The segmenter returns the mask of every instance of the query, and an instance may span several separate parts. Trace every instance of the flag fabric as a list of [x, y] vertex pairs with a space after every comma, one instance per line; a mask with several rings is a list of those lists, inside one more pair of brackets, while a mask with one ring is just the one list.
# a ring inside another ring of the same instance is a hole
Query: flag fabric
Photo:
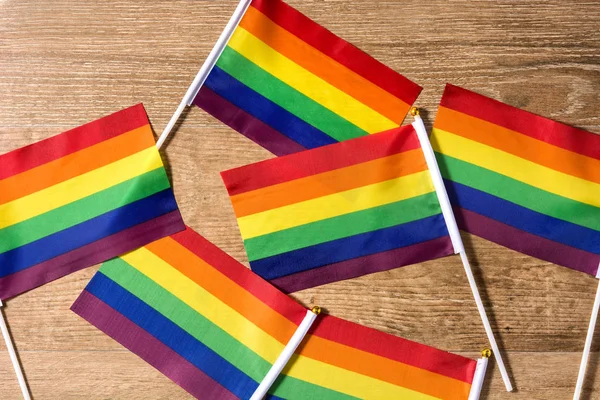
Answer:
[[69, 131], [0, 156], [0, 300], [12, 297], [78, 270], [112, 258], [163, 237], [181, 231], [184, 226], [143, 106], [140, 104]]
[[[285, 295], [189, 228], [185, 231], [160, 240], [104, 264], [74, 304], [72, 310], [152, 365], [195, 397], [205, 399], [249, 399], [296, 330], [306, 314], [306, 309]], [[384, 399], [468, 399], [476, 367], [476, 361], [403, 339], [327, 315], [320, 315], [269, 393], [269, 399], [348, 399], [361, 398]]]
[[596, 276], [600, 259], [600, 136], [510, 106], [459, 87], [447, 85], [434, 126], [432, 141], [460, 228], [481, 237], [534, 257]]
[[280, 0], [253, 0], [250, 6], [194, 101], [198, 106], [276, 155], [284, 155], [399, 127], [421, 90], [420, 87], [352, 45], [343, 40]]
[[411, 125], [389, 131], [269, 160], [223, 172], [222, 177], [229, 193], [252, 270], [285, 292], [289, 292], [454, 254], [454, 250], [425, 158], [415, 129]]

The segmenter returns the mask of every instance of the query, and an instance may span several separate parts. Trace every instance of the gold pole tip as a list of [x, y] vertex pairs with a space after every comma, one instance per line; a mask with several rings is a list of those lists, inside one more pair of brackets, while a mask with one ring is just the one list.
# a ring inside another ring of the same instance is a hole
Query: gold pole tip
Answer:
[[481, 350], [481, 354], [483, 358], [490, 358], [492, 355], [492, 350], [488, 348]]
[[420, 115], [420, 111], [419, 108], [415, 107], [413, 107], [410, 109], [410, 113], [412, 117]]
[[314, 306], [311, 310], [314, 314], [318, 315], [320, 314], [322, 310], [321, 307], [317, 306]]

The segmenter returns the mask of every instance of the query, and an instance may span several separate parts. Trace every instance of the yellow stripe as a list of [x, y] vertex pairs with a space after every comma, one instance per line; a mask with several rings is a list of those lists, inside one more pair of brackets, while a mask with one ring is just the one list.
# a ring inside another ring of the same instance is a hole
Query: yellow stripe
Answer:
[[392, 399], [415, 400], [432, 400], [438, 398], [394, 385], [387, 382], [362, 375], [309, 358], [295, 354], [288, 363], [282, 373], [288, 376], [293, 377], [323, 387], [363, 399], [386, 400]]
[[[205, 317], [268, 362], [273, 364], [285, 346], [249, 321], [240, 314], [164, 261], [146, 248], [141, 248], [122, 257], [129, 264], [178, 298], [197, 312]], [[302, 356], [297, 356], [286, 375], [333, 390], [362, 398], [381, 399], [390, 399], [429, 400], [434, 398], [372, 378]]]
[[428, 170], [366, 186], [337, 193], [242, 217], [237, 220], [244, 240], [318, 221], [399, 201], [432, 192], [434, 188]]
[[253, 324], [242, 315], [193, 281], [146, 248], [142, 248], [127, 254], [122, 257], [125, 261], [196, 311], [227, 332], [267, 361], [274, 362], [284, 347], [284, 345]]
[[432, 137], [432, 144], [435, 150], [441, 153], [496, 172], [538, 188], [570, 199], [594, 206], [600, 207], [600, 184], [563, 173], [519, 157], [480, 143], [434, 127]]
[[399, 125], [322, 79], [313, 74], [279, 53], [243, 28], [238, 26], [228, 45], [261, 68], [300, 92], [369, 133], [376, 133], [395, 128]]
[[162, 161], [156, 148], [153, 146], [115, 162], [34, 193], [13, 201], [0, 205], [0, 229], [13, 225], [104, 190], [149, 171], [162, 167]]

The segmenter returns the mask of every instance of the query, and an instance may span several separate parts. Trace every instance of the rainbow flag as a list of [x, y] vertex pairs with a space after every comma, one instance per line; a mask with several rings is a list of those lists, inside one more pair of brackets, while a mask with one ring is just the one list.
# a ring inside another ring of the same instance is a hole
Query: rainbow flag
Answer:
[[421, 91], [420, 87], [332, 33], [280, 0], [253, 0], [223, 52], [194, 101], [198, 106], [276, 155], [284, 155], [395, 128], [401, 125], [407, 113]]
[[[152, 365], [195, 397], [205, 399], [249, 399], [296, 330], [306, 314], [306, 309], [276, 289], [189, 228], [183, 232], [162, 239], [104, 264], [74, 304], [72, 310]], [[468, 399], [476, 367], [475, 361], [393, 336], [331, 316], [321, 315], [270, 391], [269, 399], [351, 399], [360, 398], [383, 399]]]
[[459, 225], [464, 230], [523, 253], [596, 276], [600, 260], [600, 136], [538, 116], [455, 86], [447, 85], [434, 126], [432, 140]]
[[454, 254], [453, 248], [437, 196], [416, 131], [411, 125], [393, 130], [265, 161], [223, 172], [222, 176], [230, 196], [252, 270], [285, 292], [289, 292]]
[[140, 104], [69, 131], [0, 156], [0, 279], [0, 300], [12, 297], [78, 270], [117, 256], [165, 236], [181, 231], [184, 226], [143, 106]]

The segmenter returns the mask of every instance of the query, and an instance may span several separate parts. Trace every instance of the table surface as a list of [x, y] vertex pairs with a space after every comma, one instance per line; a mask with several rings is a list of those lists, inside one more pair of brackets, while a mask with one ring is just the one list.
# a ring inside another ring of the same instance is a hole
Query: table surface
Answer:
[[[0, 0], [0, 154], [72, 128], [142, 101], [156, 132], [161, 132], [234, 9], [236, 1], [186, 0]], [[430, 126], [446, 82], [457, 84], [514, 105], [595, 132], [600, 132], [600, 32], [600, 4], [597, 0], [511, 1], [436, 0], [427, 2], [410, 0], [290, 0], [290, 4], [425, 88], [416, 103], [426, 111], [425, 118]], [[505, 393], [497, 367], [492, 364], [482, 399], [571, 399], [597, 282], [592, 277], [534, 259], [464, 233], [464, 238], [494, 331], [499, 338], [517, 390], [512, 394]], [[190, 396], [151, 367], [68, 310], [97, 268], [92, 267], [10, 300], [5, 311], [34, 399], [186, 399]], [[487, 342], [459, 257], [452, 257], [299, 292], [293, 296], [306, 305], [319, 304], [332, 314], [403, 337], [475, 358]], [[247, 262], [235, 218], [218, 172], [273, 156], [198, 109], [191, 109], [163, 154], [186, 223], [242, 262]], [[20, 399], [20, 393], [4, 347], [0, 347], [0, 400]], [[588, 398], [600, 399], [599, 334], [594, 343], [585, 392]]]

